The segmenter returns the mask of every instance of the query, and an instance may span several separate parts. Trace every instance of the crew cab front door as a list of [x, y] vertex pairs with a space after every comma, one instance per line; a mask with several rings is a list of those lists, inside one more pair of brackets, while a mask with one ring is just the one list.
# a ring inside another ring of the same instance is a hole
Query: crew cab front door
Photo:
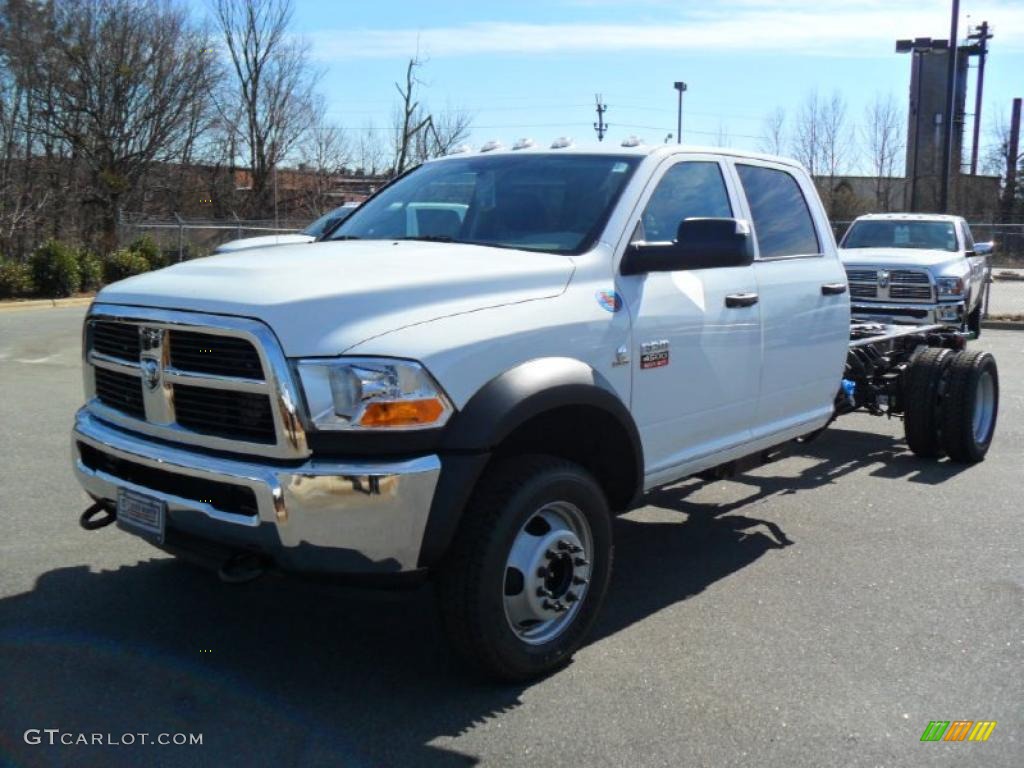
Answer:
[[[700, 469], [701, 460], [747, 441], [756, 407], [760, 370], [761, 317], [753, 266], [655, 272], [619, 277], [617, 285], [630, 312], [632, 329], [632, 412], [643, 442], [647, 487], [683, 475], [687, 469]], [[694, 217], [737, 218], [736, 192], [727, 184], [728, 172], [720, 159], [709, 156], [689, 155], [663, 168], [640, 203], [632, 241], [663, 242], [674, 240], [681, 220]]]

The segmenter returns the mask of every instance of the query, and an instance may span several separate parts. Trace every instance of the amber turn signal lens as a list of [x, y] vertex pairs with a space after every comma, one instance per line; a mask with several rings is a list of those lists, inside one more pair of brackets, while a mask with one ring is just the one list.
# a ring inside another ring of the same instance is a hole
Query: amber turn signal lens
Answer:
[[372, 403], [367, 406], [362, 417], [359, 421], [360, 425], [366, 427], [391, 427], [414, 426], [432, 423], [438, 420], [444, 411], [444, 404], [436, 398], [395, 402]]

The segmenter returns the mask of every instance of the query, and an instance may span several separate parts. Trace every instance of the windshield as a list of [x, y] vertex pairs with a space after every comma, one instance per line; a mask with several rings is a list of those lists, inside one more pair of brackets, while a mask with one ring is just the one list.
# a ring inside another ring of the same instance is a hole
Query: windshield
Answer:
[[318, 218], [302, 230], [302, 234], [314, 237], [319, 237], [332, 226], [348, 217], [356, 208], [343, 206], [326, 213]]
[[862, 248], [897, 248], [943, 250], [953, 252], [959, 250], [953, 222], [943, 221], [879, 220], [865, 220], [854, 223], [844, 238], [841, 247], [849, 249]]
[[634, 156], [525, 154], [467, 157], [426, 164], [407, 174], [359, 208], [357, 212], [330, 234], [328, 239], [417, 239], [467, 243], [567, 254], [584, 252], [598, 236], [617, 199], [640, 159]]

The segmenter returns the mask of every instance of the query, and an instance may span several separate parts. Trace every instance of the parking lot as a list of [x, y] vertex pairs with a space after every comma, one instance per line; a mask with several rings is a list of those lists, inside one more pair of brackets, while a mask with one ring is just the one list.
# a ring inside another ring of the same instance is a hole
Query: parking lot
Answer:
[[[1003, 397], [995, 441], [986, 462], [971, 468], [916, 459], [904, 446], [901, 422], [853, 415], [782, 460], [729, 482], [688, 481], [650, 495], [647, 506], [616, 521], [616, 575], [595, 637], [566, 669], [532, 686], [485, 686], [465, 674], [448, 651], [434, 614], [431, 589], [382, 594], [268, 577], [246, 586], [228, 586], [111, 527], [87, 534], [76, 521], [87, 502], [69, 470], [68, 428], [80, 398], [79, 328], [85, 308], [0, 312], [0, 401], [3, 534], [0, 547], [0, 765], [254, 765], [520, 765], [1019, 766], [1024, 749], [1024, 531], [1020, 488], [1024, 452], [1024, 332], [986, 330], [978, 344], [997, 355]], [[33, 728], [79, 733], [202, 733], [202, 746], [27, 745], [22, 734]], [[994, 720], [999, 723], [986, 743], [921, 743], [930, 720]]]

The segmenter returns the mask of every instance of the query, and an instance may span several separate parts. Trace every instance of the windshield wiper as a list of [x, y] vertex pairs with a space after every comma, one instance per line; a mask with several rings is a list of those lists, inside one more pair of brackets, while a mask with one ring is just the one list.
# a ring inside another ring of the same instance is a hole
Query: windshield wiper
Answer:
[[419, 235], [415, 236], [406, 236], [393, 238], [391, 239], [398, 240], [422, 241], [429, 242], [445, 242], [447, 243], [454, 242], [454, 238], [446, 235]]
[[327, 238], [330, 240], [335, 241], [358, 240], [363, 239], [359, 236], [351, 235], [344, 235], [340, 236]]

